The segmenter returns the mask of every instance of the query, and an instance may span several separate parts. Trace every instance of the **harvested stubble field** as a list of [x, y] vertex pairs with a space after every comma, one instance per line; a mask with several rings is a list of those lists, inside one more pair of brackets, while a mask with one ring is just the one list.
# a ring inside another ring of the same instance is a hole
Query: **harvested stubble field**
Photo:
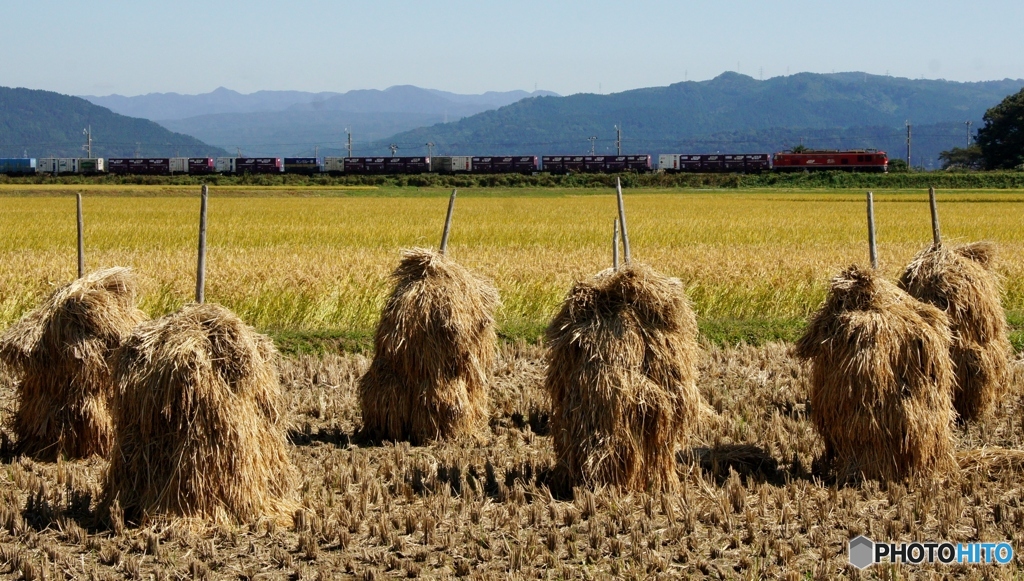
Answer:
[[[837, 486], [817, 479], [812, 463], [823, 449], [807, 416], [808, 369], [792, 357], [788, 344], [766, 341], [760, 346], [721, 346], [707, 333], [735, 323], [750, 330], [803, 319], [821, 302], [830, 276], [851, 261], [865, 262], [862, 197], [858, 194], [745, 193], [741, 194], [643, 193], [626, 195], [634, 256], [683, 279], [700, 319], [721, 325], [706, 327], [697, 387], [722, 420], [680, 452], [678, 467], [683, 484], [677, 495], [622, 494], [610, 489], [570, 494], [551, 481], [550, 403], [543, 391], [543, 349], [531, 343], [574, 280], [606, 267], [614, 200], [604, 195], [513, 197], [500, 192], [468, 192], [458, 201], [450, 251], [462, 263], [493, 278], [505, 302], [498, 328], [513, 340], [502, 343], [490, 389], [491, 421], [478, 437], [440, 446], [366, 445], [353, 440], [360, 421], [356, 381], [369, 363], [364, 353], [289, 354], [281, 364], [292, 457], [301, 474], [301, 509], [289, 523], [261, 522], [245, 527], [218, 527], [179, 521], [110, 530], [94, 526], [103, 461], [44, 463], [6, 456], [0, 466], [0, 575], [33, 579], [344, 578], [775, 578], [1020, 577], [1021, 556], [1009, 567], [875, 567], [861, 574], [847, 566], [846, 541], [857, 534], [889, 540], [1007, 541], [1024, 549], [1024, 469], [981, 462], [948, 477], [882, 486], [875, 482]], [[369, 197], [330, 198], [240, 197], [212, 198], [207, 299], [228, 305], [255, 326], [287, 337], [316, 335], [325, 329], [359, 336], [370, 333], [388, 291], [387, 279], [404, 245], [436, 245], [445, 203], [442, 197]], [[197, 200], [86, 196], [88, 260], [91, 267], [120, 264], [136, 267], [143, 282], [143, 309], [154, 315], [174, 310], [191, 297]], [[0, 197], [0, 325], [6, 326], [45, 295], [50, 285], [73, 276], [73, 199]], [[942, 196], [943, 231], [948, 239], [993, 239], [1001, 245], [1006, 307], [1019, 311], [1024, 303], [1019, 217], [1024, 194], [958, 193]], [[925, 195], [887, 192], [876, 198], [883, 269], [891, 279], [930, 237]], [[957, 432], [959, 455], [982, 460], [981, 446], [1024, 447], [1024, 361], [1016, 360], [1009, 394], [989, 421]], [[11, 378], [0, 375], [0, 398], [8, 418], [13, 395]]]

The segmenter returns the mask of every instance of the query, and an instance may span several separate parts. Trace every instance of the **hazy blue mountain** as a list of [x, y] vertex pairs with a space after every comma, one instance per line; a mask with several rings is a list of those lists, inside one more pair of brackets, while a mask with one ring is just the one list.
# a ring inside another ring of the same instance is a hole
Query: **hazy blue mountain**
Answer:
[[83, 96], [82, 98], [121, 114], [153, 120], [176, 119], [220, 113], [245, 113], [267, 111], [279, 111], [300, 103], [307, 103], [325, 99], [338, 95], [338, 93], [314, 93], [295, 91], [260, 91], [249, 94], [244, 94], [222, 87], [209, 93], [189, 95], [175, 93], [152, 93], [144, 95], [128, 97], [119, 95], [97, 96]]
[[133, 155], [137, 149], [143, 156], [210, 156], [225, 155], [225, 150], [210, 146], [191, 136], [172, 132], [152, 121], [124, 116], [79, 98], [48, 91], [0, 87], [0, 156], [15, 157], [27, 156], [36, 158], [54, 156], [85, 157], [86, 153], [82, 147], [86, 140], [83, 129], [91, 126], [93, 141], [93, 156], [101, 157]]
[[243, 155], [262, 156], [312, 156], [318, 147], [321, 155], [345, 155], [346, 129], [353, 130], [354, 153], [358, 155], [368, 149], [370, 142], [382, 140], [393, 134], [414, 128], [441, 123], [444, 119], [442, 114], [419, 113], [379, 112], [352, 113], [344, 111], [288, 111], [268, 113], [230, 113], [201, 116], [178, 120], [161, 121], [161, 124], [171, 130], [195, 136], [207, 142], [220, 144], [234, 155], [240, 149]]
[[370, 142], [418, 127], [454, 120], [513, 103], [524, 98], [556, 95], [547, 91], [523, 91], [489, 92], [479, 95], [459, 94], [407, 85], [401, 85], [382, 90], [355, 90], [344, 93], [314, 93], [295, 91], [261, 91], [246, 95], [222, 87], [210, 93], [195, 95], [159, 93], [130, 97], [115, 95], [84, 98], [120, 113], [152, 119], [169, 129], [187, 134], [236, 152], [240, 149], [247, 155], [312, 155], [315, 146], [341, 147], [348, 129], [352, 130], [358, 150], [368, 147]]
[[[588, 153], [591, 147], [590, 136], [598, 137], [594, 150], [600, 153], [614, 152], [615, 124], [624, 127], [623, 152], [663, 153], [680, 152], [771, 151], [799, 145], [836, 148], [873, 146], [886, 149], [892, 157], [905, 157], [905, 122], [909, 120], [915, 127], [913, 164], [933, 162], [939, 151], [966, 144], [966, 121], [971, 120], [976, 130], [985, 111], [1024, 86], [1024, 79], [969, 83], [898, 78], [857, 73], [821, 74], [805, 73], [761, 81], [729, 71], [709, 81], [677, 83], [666, 87], [645, 88], [608, 95], [583, 94], [528, 99], [454, 122], [425, 127], [394, 135], [383, 141], [411, 148], [429, 141], [436, 144], [435, 154], [527, 154]], [[377, 147], [372, 154], [386, 153], [386, 149]]]

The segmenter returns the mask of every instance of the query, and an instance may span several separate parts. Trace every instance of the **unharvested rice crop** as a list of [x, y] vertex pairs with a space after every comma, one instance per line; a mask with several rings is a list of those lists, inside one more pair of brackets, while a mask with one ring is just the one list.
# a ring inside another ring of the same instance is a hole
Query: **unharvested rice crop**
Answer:
[[961, 246], [930, 246], [919, 253], [907, 267], [900, 280], [900, 286], [917, 299], [933, 305], [944, 311], [949, 319], [952, 333], [951, 356], [955, 371], [953, 403], [960, 418], [969, 421], [986, 417], [1001, 398], [1008, 380], [1009, 360], [1012, 349], [1008, 339], [1006, 317], [1001, 302], [1001, 288], [991, 265], [996, 249], [992, 243], [980, 242]]
[[257, 333], [224, 307], [211, 304], [191, 304], [173, 314], [138, 326], [113, 357], [115, 443], [104, 485], [104, 503], [110, 511], [119, 507], [127, 522], [142, 523], [157, 515], [204, 517], [220, 523], [251, 523], [262, 517], [278, 518], [290, 513], [295, 474], [287, 453], [280, 407], [280, 389], [276, 360], [278, 356], [269, 338]]
[[57, 289], [40, 305], [7, 330], [0, 339], [0, 360], [9, 367], [17, 383], [17, 399], [12, 428], [19, 452], [42, 459], [53, 460], [63, 457], [82, 458], [95, 454], [106, 456], [113, 440], [109, 403], [113, 390], [107, 358], [146, 316], [136, 307], [136, 282], [133, 273], [125, 268], [110, 268], [91, 273]]
[[494, 313], [500, 301], [497, 292], [490, 283], [478, 277], [445, 255], [426, 249], [412, 249], [403, 253], [402, 261], [393, 275], [395, 287], [384, 308], [375, 336], [374, 360], [360, 382], [360, 399], [365, 435], [375, 439], [408, 440], [416, 444], [439, 439], [450, 439], [472, 434], [487, 416], [487, 387], [496, 348]]
[[[224, 305], [263, 332], [321, 333], [325, 330], [355, 334], [369, 343], [388, 297], [396, 250], [436, 243], [437, 216], [443, 212], [450, 190], [397, 189], [366, 195], [310, 189], [283, 196], [273, 189], [254, 188], [242, 193], [212, 189], [207, 298]], [[644, 260], [682, 280], [702, 327], [713, 323], [781, 321], [801, 325], [825, 298], [830, 276], [863, 255], [863, 194], [838, 191], [777, 192], [773, 191], [626, 190], [633, 246], [644, 249]], [[586, 190], [460, 189], [458, 245], [452, 249], [461, 264], [493, 281], [503, 301], [495, 317], [500, 336], [538, 340], [572, 284], [604, 268], [608, 259], [608, 207], [614, 207], [614, 197]], [[195, 264], [195, 187], [190, 198], [147, 195], [143, 186], [135, 186], [139, 197], [119, 196], [117, 189], [86, 189], [90, 262], [133, 266], [140, 279], [140, 307], [154, 318], [174, 311], [192, 299]], [[75, 228], [73, 199], [39, 196], [2, 197], [0, 207], [0, 326], [14, 322], [51, 292], [50, 284], [73, 277]], [[951, 192], [944, 196], [943, 229], [949, 241], [988, 239], [998, 243], [1005, 257], [1024, 255], [1024, 232], [1016, 218], [1024, 213], [1024, 196], [1019, 192]], [[876, 192], [879, 243], [886, 248], [882, 272], [896, 279], [930, 233], [926, 192]], [[1002, 260], [995, 266], [1004, 284], [1004, 307], [1012, 314], [1024, 311], [1024, 261]]]
[[824, 459], [832, 465], [840, 481], [862, 476], [885, 481], [902, 480], [916, 473], [924, 474], [948, 469], [953, 465], [952, 450], [952, 383], [955, 375], [949, 355], [950, 335], [948, 319], [938, 308], [919, 302], [874, 271], [852, 266], [832, 279], [830, 295], [811, 320], [806, 333], [796, 345], [797, 355], [812, 362], [810, 403], [812, 419], [825, 444]]
[[668, 278], [643, 265], [633, 263], [616, 271], [608, 270], [575, 285], [546, 333], [549, 350], [545, 387], [552, 400], [551, 431], [560, 470], [564, 470], [573, 485], [596, 486], [604, 484], [639, 490], [671, 490], [677, 488], [676, 450], [706, 419], [705, 406], [695, 384], [698, 355], [696, 319], [678, 279]]

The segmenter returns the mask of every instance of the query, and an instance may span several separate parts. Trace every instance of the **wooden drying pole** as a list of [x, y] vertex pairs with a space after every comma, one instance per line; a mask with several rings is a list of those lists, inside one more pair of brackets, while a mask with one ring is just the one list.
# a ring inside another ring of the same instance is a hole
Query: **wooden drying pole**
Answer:
[[937, 206], [936, 193], [934, 187], [929, 187], [929, 198], [931, 214], [933, 237], [934, 246], [937, 248], [941, 245], [941, 239]]
[[208, 186], [204, 184], [202, 188], [199, 232], [198, 253], [195, 302], [201, 305], [204, 301], [206, 249], [207, 215], [208, 195]]
[[624, 261], [626, 265], [630, 264], [631, 258], [630, 246], [624, 207], [620, 178], [617, 178], [617, 197], [619, 217], [619, 222], [621, 226], [623, 247]]
[[446, 253], [451, 223], [453, 215], [454, 205], [457, 193], [457, 189], [453, 189], [449, 201], [442, 237], [439, 251], [442, 255]]
[[613, 235], [612, 242], [613, 246], [612, 250], [613, 264], [613, 269], [618, 271], [619, 265], [619, 256], [618, 239], [619, 233], [618, 228], [619, 222], [617, 218], [613, 222]]
[[80, 192], [76, 194], [77, 218], [77, 238], [78, 278], [83, 278], [85, 267], [84, 252], [84, 226], [82, 202], [82, 195]]
[[875, 226], [873, 207], [873, 192], [867, 192], [867, 208], [868, 224], [869, 246], [871, 265], [873, 269], [877, 269], [878, 265], [876, 241]]

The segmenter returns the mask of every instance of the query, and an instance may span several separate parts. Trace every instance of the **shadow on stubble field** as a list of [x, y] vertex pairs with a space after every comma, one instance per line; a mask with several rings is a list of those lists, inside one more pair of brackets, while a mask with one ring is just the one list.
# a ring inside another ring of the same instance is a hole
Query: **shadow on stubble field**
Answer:
[[[178, 520], [136, 529], [107, 530], [93, 525], [104, 461], [44, 463], [6, 456], [0, 469], [0, 576], [31, 579], [247, 579], [420, 578], [523, 579], [774, 578], [1019, 577], [1020, 556], [1010, 566], [873, 568], [861, 573], [847, 566], [846, 541], [860, 533], [879, 540], [1009, 541], [1024, 548], [1024, 503], [1021, 473], [1012, 469], [966, 472], [943, 478], [883, 486], [874, 481], [837, 487], [816, 478], [813, 463], [822, 448], [808, 419], [807, 371], [780, 342], [757, 347], [708, 348], [701, 366], [700, 390], [722, 420], [678, 454], [684, 485], [675, 495], [624, 494], [614, 490], [565, 491], [550, 477], [554, 459], [548, 429], [549, 404], [542, 389], [544, 366], [540, 347], [503, 345], [491, 387], [491, 420], [478, 437], [450, 444], [421, 447], [361, 444], [356, 434], [360, 421], [355, 382], [369, 363], [363, 355], [298, 356], [285, 359], [280, 370], [286, 398], [291, 456], [301, 473], [301, 509], [288, 527], [269, 521], [231, 529]], [[986, 445], [1020, 448], [1024, 427], [1024, 361], [1017, 360], [1011, 392], [990, 422], [959, 433], [961, 451]], [[12, 406], [13, 386], [9, 377], [0, 377], [3, 401]]]

